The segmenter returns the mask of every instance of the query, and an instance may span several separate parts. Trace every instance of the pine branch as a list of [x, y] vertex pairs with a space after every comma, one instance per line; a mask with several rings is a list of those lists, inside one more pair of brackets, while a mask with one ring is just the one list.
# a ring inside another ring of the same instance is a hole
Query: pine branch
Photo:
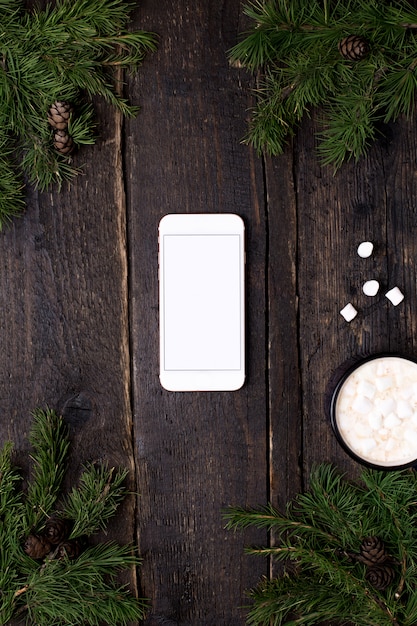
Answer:
[[[118, 583], [117, 573], [138, 567], [141, 562], [131, 545], [120, 546], [113, 542], [88, 546], [89, 534], [105, 527], [106, 523], [115, 512], [126, 491], [122, 484], [126, 476], [126, 471], [95, 467], [88, 468], [83, 474], [78, 489], [74, 488], [66, 501], [61, 492], [62, 479], [66, 468], [68, 447], [68, 433], [63, 421], [54, 411], [37, 409], [33, 414], [34, 421], [30, 434], [33, 465], [27, 492], [22, 492], [20, 475], [12, 464], [12, 443], [6, 443], [0, 453], [0, 624], [4, 625], [24, 617], [37, 626], [85, 626], [125, 624], [144, 619], [147, 606], [146, 600], [135, 598], [128, 588]], [[58, 502], [68, 504], [68, 509], [56, 508]]]
[[319, 536], [323, 539], [332, 543], [339, 543], [339, 538], [312, 525], [296, 519], [292, 519], [287, 516], [281, 514], [270, 505], [260, 511], [240, 509], [232, 507], [224, 513], [224, 517], [227, 521], [226, 529], [243, 529], [252, 526], [269, 530], [273, 530], [280, 536], [286, 533], [309, 536], [310, 535]]
[[5, 225], [10, 223], [13, 218], [20, 215], [25, 205], [23, 193], [23, 183], [12, 161], [12, 153], [6, 137], [0, 139], [0, 171], [2, 174], [0, 178], [0, 232]]
[[132, 597], [126, 588], [114, 586], [105, 581], [110, 573], [113, 579], [116, 573], [129, 567], [139, 565], [140, 561], [134, 556], [130, 547], [121, 547], [113, 543], [108, 543], [86, 549], [76, 561], [60, 560], [48, 561], [43, 569], [35, 571], [24, 588], [19, 598], [20, 605], [26, 609], [33, 623], [50, 625], [67, 623], [76, 624], [122, 624], [143, 619], [147, 603]]
[[65, 517], [74, 521], [70, 538], [74, 538], [92, 534], [105, 528], [108, 519], [114, 515], [120, 503], [126, 497], [127, 492], [123, 484], [128, 472], [124, 470], [118, 470], [101, 466], [97, 467], [91, 464], [82, 474], [79, 487], [72, 490], [65, 502], [63, 508]]
[[39, 409], [34, 412], [34, 424], [29, 437], [33, 450], [31, 457], [34, 464], [31, 479], [28, 486], [26, 505], [27, 516], [26, 531], [38, 527], [41, 520], [49, 516], [55, 504], [60, 491], [65, 470], [65, 466], [69, 445], [66, 433], [66, 427], [61, 417], [52, 410], [48, 409], [44, 410]]
[[[49, 108], [57, 101], [67, 101], [73, 105], [74, 111], [70, 125], [64, 129], [75, 147], [95, 143], [91, 100], [99, 95], [124, 115], [135, 116], [139, 107], [130, 104], [121, 92], [118, 73], [122, 70], [137, 71], [146, 54], [156, 49], [156, 35], [140, 30], [128, 31], [129, 15], [135, 5], [121, 0], [61, 0], [43, 10], [35, 9], [30, 13], [24, 10], [21, 2], [2, 0], [0, 4], [0, 147], [2, 154], [0, 161], [0, 228], [24, 208], [24, 192], [21, 181], [25, 177], [42, 191], [54, 183], [60, 185], [78, 174], [80, 170], [73, 165], [70, 152], [60, 152], [54, 140], [54, 133], [47, 120]], [[19, 159], [11, 163], [11, 155], [20, 155]]]
[[253, 626], [265, 625], [272, 623], [290, 626], [305, 624], [310, 626], [326, 621], [339, 624], [353, 623], [357, 626], [394, 626], [395, 622], [385, 608], [374, 598], [370, 596], [366, 588], [360, 589], [353, 595], [344, 594], [340, 589], [335, 586], [330, 587], [322, 583], [321, 579], [311, 576], [300, 576], [296, 578], [286, 575], [285, 577], [271, 581], [263, 580], [259, 587], [250, 594], [254, 604], [249, 610], [247, 623]]
[[[252, 144], [260, 154], [264, 151], [272, 155], [282, 154], [289, 137], [294, 133], [302, 116], [308, 115], [313, 108], [322, 107], [320, 154], [324, 165], [333, 165], [336, 171], [345, 161], [361, 159], [377, 135], [376, 129], [380, 121], [395, 121], [402, 115], [409, 117], [414, 113], [417, 90], [417, 11], [404, 0], [396, 3], [356, 0], [340, 0], [334, 3], [303, 0], [257, 1], [244, 9], [253, 22], [251, 28], [229, 53], [233, 65], [247, 67], [251, 72], [265, 74], [263, 89], [254, 91], [258, 101], [252, 113], [246, 142]], [[365, 45], [363, 52], [355, 52], [354, 61], [343, 49], [343, 39], [352, 34]]]
[[[310, 477], [309, 490], [298, 495], [287, 507], [285, 514], [276, 511], [271, 505], [258, 511], [234, 508], [224, 512], [228, 528], [243, 529], [252, 526], [274, 530], [274, 545], [246, 548], [248, 554], [272, 558], [284, 563], [284, 574], [271, 580], [262, 580], [256, 589], [250, 593], [253, 603], [248, 609], [248, 624], [264, 626], [269, 623], [291, 625], [320, 623], [325, 620], [340, 625], [347, 623], [357, 626], [415, 626], [417, 614], [417, 605], [415, 591], [417, 584], [417, 480], [414, 471], [393, 472], [364, 471], [359, 482], [350, 482], [329, 465], [323, 465], [314, 469]], [[286, 565], [292, 574], [285, 573]]]
[[13, 446], [11, 442], [7, 442], [4, 446], [0, 453], [0, 518], [3, 519], [9, 515], [14, 508], [20, 505], [20, 498], [17, 493], [16, 487], [16, 483], [21, 480], [20, 476], [13, 466], [11, 461], [12, 456]]
[[13, 589], [19, 580], [18, 559], [20, 554], [21, 526], [25, 511], [21, 495], [18, 491], [18, 484], [22, 479], [12, 464], [12, 455], [13, 447], [11, 442], [6, 442], [0, 454], [0, 518], [2, 522], [0, 526], [0, 588], [2, 592], [0, 596], [0, 624], [6, 623], [12, 618], [14, 607]]

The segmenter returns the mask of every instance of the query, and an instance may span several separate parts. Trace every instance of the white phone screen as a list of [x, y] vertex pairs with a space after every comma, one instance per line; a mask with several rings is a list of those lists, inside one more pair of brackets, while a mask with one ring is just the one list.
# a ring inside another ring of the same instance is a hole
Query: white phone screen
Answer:
[[240, 341], [240, 280], [239, 253], [240, 239], [238, 235], [165, 235], [164, 239], [165, 329], [165, 370], [226, 370], [241, 369]]
[[[194, 232], [162, 232], [160, 239], [162, 250], [160, 261], [161, 299], [161, 358], [164, 375], [169, 378], [171, 373], [178, 382], [174, 385], [175, 389], [212, 388], [223, 388], [220, 377], [224, 377], [226, 389], [228, 372], [240, 372], [244, 369], [243, 328], [243, 233], [231, 232], [219, 232], [219, 227], [210, 228], [210, 219], [201, 230], [197, 225]], [[210, 375], [215, 378], [210, 382]]]

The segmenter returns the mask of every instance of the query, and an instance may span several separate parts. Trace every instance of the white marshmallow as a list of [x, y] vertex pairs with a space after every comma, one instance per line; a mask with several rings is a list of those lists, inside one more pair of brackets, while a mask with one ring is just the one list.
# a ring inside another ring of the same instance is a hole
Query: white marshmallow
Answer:
[[412, 408], [409, 403], [404, 400], [400, 399], [397, 403], [397, 409], [396, 413], [399, 418], [401, 419], [413, 416], [413, 412]]
[[377, 408], [379, 412], [385, 415], [387, 415], [390, 413], [395, 411], [395, 408], [396, 404], [394, 399], [392, 398], [384, 398], [377, 404]]
[[383, 376], [390, 375], [392, 372], [392, 367], [389, 363], [382, 359], [381, 362], [377, 360], [376, 373], [377, 376]]
[[357, 413], [365, 414], [369, 413], [372, 409], [373, 408], [373, 404], [370, 399], [364, 396], [357, 396], [352, 404], [352, 406], [353, 410], [359, 412]]
[[391, 438], [392, 439], [388, 439], [386, 444], [385, 446], [385, 450], [388, 452], [392, 451], [394, 449], [395, 445], [395, 440]]
[[358, 255], [362, 258], [367, 258], [371, 256], [373, 251], [373, 246], [372, 242], [366, 241], [361, 243], [360, 243], [357, 249], [357, 251]]
[[398, 287], [394, 287], [385, 294], [385, 295], [396, 307], [404, 298], [404, 296]]
[[358, 383], [357, 388], [357, 393], [371, 399], [375, 396], [376, 391], [375, 386], [372, 382], [366, 380], [362, 380]]
[[369, 425], [364, 422], [366, 421], [361, 421], [359, 420], [354, 423], [354, 431], [358, 438], [365, 438], [369, 437], [370, 433]]
[[396, 427], [400, 425], [402, 421], [398, 418], [394, 412], [393, 412], [391, 413], [385, 417], [384, 422], [384, 427], [388, 429], [391, 429]]
[[362, 289], [363, 289], [363, 293], [368, 296], [374, 296], [378, 293], [379, 289], [379, 282], [376, 280], [370, 280], [365, 282]]
[[349, 322], [351, 321], [355, 318], [357, 314], [357, 311], [350, 302], [340, 311], [340, 313], [348, 323]]
[[405, 387], [400, 390], [400, 394], [403, 399], [408, 399], [412, 398], [415, 392], [414, 388], [411, 384], [409, 387]]
[[381, 429], [382, 421], [382, 419], [381, 414], [371, 412], [368, 416], [368, 419], [369, 425], [371, 429], [377, 431]]
[[361, 439], [361, 447], [364, 455], [370, 454], [368, 453], [377, 446], [376, 441], [372, 438], [371, 437], [367, 438]]
[[[345, 382], [344, 389], [344, 394], [343, 394], [345, 398], [349, 398], [356, 395], [356, 384], [354, 384], [349, 380]], [[417, 391], [416, 389], [416, 393], [417, 395]]]
[[393, 386], [393, 379], [391, 376], [385, 375], [381, 375], [376, 378], [375, 382], [377, 390], [382, 392], [387, 390]]
[[417, 433], [415, 430], [411, 429], [407, 429], [405, 432], [405, 436], [408, 442], [413, 449], [417, 449]]
[[385, 446], [386, 444], [386, 443], [389, 438], [389, 432], [388, 430], [384, 428], [380, 428], [378, 432], [376, 433], [375, 437], [377, 442], [380, 443], [384, 443]]

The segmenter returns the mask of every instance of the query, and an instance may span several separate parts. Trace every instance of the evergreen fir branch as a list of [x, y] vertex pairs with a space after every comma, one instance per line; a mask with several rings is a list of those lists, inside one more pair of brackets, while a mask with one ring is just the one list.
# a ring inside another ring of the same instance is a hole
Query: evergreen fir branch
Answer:
[[[257, 1], [245, 7], [244, 11], [252, 21], [252, 27], [230, 51], [230, 58], [234, 65], [247, 67], [251, 72], [265, 76], [261, 91], [254, 89], [258, 101], [251, 114], [248, 135], [244, 141], [252, 144], [259, 153], [281, 154], [303, 115], [308, 115], [312, 108], [323, 107], [322, 128], [319, 132], [320, 143], [319, 150], [324, 165], [333, 165], [336, 171], [346, 161], [362, 158], [377, 135], [376, 129], [380, 121], [395, 121], [402, 115], [409, 117], [414, 113], [417, 90], [417, 11], [404, 0], [396, 3], [361, 0], [340, 0], [336, 2], [273, 0]], [[343, 57], [339, 50], [342, 39], [352, 34], [368, 43], [368, 53], [354, 61]]]
[[20, 606], [27, 608], [29, 617], [34, 623], [47, 626], [70, 624], [122, 624], [143, 619], [147, 603], [132, 596], [126, 588], [109, 584], [107, 580], [109, 573], [114, 580], [116, 572], [141, 564], [139, 559], [133, 555], [132, 550], [129, 546], [120, 547], [114, 542], [88, 548], [75, 561], [63, 560], [48, 560], [42, 570], [37, 569], [29, 579], [19, 599]]
[[[73, 537], [78, 537], [77, 532], [86, 533], [82, 541], [70, 538], [71, 525], [65, 516], [67, 512], [56, 505], [65, 502], [61, 489], [64, 472], [66, 468], [68, 447], [68, 432], [62, 420], [53, 410], [34, 410], [30, 440], [33, 450], [31, 457], [34, 465], [26, 492], [22, 490], [20, 474], [12, 463], [13, 444], [6, 442], [0, 453], [0, 624], [4, 625], [27, 616], [28, 622], [42, 626], [86, 626], [126, 624], [143, 620], [148, 602], [134, 596], [126, 586], [120, 586], [117, 576], [119, 572], [138, 567], [141, 562], [131, 545], [120, 546], [114, 542], [88, 546], [88, 533], [105, 526], [106, 522], [114, 514], [121, 499], [127, 493], [122, 486], [127, 471], [102, 468], [91, 468], [84, 473], [80, 487], [72, 492], [68, 498], [74, 514]], [[93, 503], [88, 502], [89, 495], [95, 499]], [[87, 514], [79, 509], [87, 507]]]
[[[228, 528], [243, 529], [252, 526], [274, 530], [274, 544], [246, 549], [247, 554], [267, 557], [284, 563], [284, 574], [269, 580], [264, 579], [250, 594], [253, 602], [248, 609], [248, 624], [266, 626], [272, 623], [277, 625], [314, 624], [329, 621], [335, 625], [348, 623], [354, 626], [414, 626], [417, 615], [416, 591], [417, 585], [417, 480], [414, 471], [390, 472], [364, 470], [359, 481], [351, 482], [329, 465], [321, 465], [311, 472], [308, 491], [300, 494], [288, 505], [284, 515], [270, 505], [258, 511], [233, 508], [225, 512]], [[374, 557], [367, 553], [367, 544], [376, 540], [380, 553]], [[376, 566], [385, 573], [386, 578], [377, 583], [375, 578]]]
[[93, 44], [101, 47], [103, 51], [108, 50], [108, 55], [103, 58], [102, 63], [105, 66], [114, 66], [131, 68], [139, 65], [144, 59], [147, 52], [152, 52], [156, 49], [154, 37], [145, 31], [137, 31], [134, 33], [125, 33], [114, 39], [110, 37], [105, 39], [101, 38], [95, 38]]
[[68, 125], [68, 131], [72, 138], [75, 144], [79, 146], [84, 145], [89, 145], [94, 144], [95, 138], [93, 132], [95, 125], [93, 118], [94, 113], [91, 105], [88, 104], [81, 107], [77, 108], [77, 112], [75, 117], [70, 118]]
[[376, 136], [376, 124], [381, 117], [374, 112], [365, 99], [360, 95], [356, 98], [351, 97], [347, 103], [335, 103], [328, 109], [330, 113], [327, 125], [321, 133], [321, 143], [318, 148], [323, 165], [333, 165], [335, 170], [339, 169], [343, 163], [352, 160], [357, 161], [366, 154], [371, 142]]
[[90, 465], [81, 475], [79, 487], [73, 489], [65, 501], [63, 508], [66, 517], [74, 521], [73, 528], [70, 537], [74, 538], [92, 534], [105, 528], [108, 519], [114, 515], [121, 501], [126, 497], [127, 493], [124, 484], [128, 471], [100, 466]]
[[386, 76], [385, 80], [378, 92], [378, 98], [381, 107], [385, 113], [384, 122], [397, 119], [400, 115], [404, 115], [409, 118], [413, 115], [415, 108], [415, 102], [417, 90], [417, 58], [412, 61], [408, 67], [393, 68]]
[[226, 528], [236, 530], [244, 529], [251, 526], [254, 526], [258, 528], [270, 530], [275, 527], [280, 525], [281, 521], [286, 519], [285, 517], [280, 515], [278, 511], [270, 504], [265, 507], [258, 510], [253, 509], [249, 510], [239, 507], [229, 507], [224, 513], [223, 517], [227, 521]]
[[25, 205], [23, 194], [23, 183], [12, 162], [11, 157], [11, 151], [8, 147], [7, 142], [5, 139], [0, 142], [0, 171], [2, 174], [0, 178], [0, 231], [6, 225], [15, 217], [21, 213]]
[[12, 619], [14, 607], [14, 589], [19, 580], [19, 574], [17, 564], [20, 550], [21, 532], [21, 526], [25, 511], [21, 495], [18, 490], [18, 484], [22, 479], [12, 464], [13, 444], [7, 441], [0, 453], [0, 517], [2, 521], [0, 525], [0, 543], [1, 547], [0, 554], [0, 623], [3, 624]]
[[286, 515], [282, 515], [270, 505], [260, 510], [249, 510], [232, 507], [224, 513], [224, 517], [227, 521], [226, 528], [235, 530], [242, 529], [252, 526], [262, 529], [272, 530], [280, 536], [287, 533], [305, 536], [319, 536], [323, 539], [332, 543], [338, 543], [338, 535], [335, 536], [315, 526], [298, 519], [291, 518]]
[[13, 444], [7, 441], [0, 453], [0, 518], [3, 519], [9, 515], [14, 508], [20, 505], [20, 497], [18, 496], [16, 483], [22, 479], [12, 464], [12, 458]]
[[108, 103], [120, 111], [125, 117], [131, 117], [137, 114], [138, 110], [136, 106], [129, 105], [128, 101], [117, 93], [105, 70], [101, 66], [86, 58], [83, 62], [72, 68], [68, 68], [66, 76], [81, 90], [85, 91], [89, 97], [100, 96]]
[[267, 153], [272, 155], [281, 154], [284, 150], [287, 137], [293, 134], [298, 117], [294, 112], [294, 107], [292, 110], [286, 106], [286, 99], [295, 86], [285, 82], [283, 76], [276, 76], [268, 72], [256, 92], [258, 99], [257, 107], [252, 110], [248, 134], [245, 142], [253, 145], [260, 154], [264, 148]]
[[15, 20], [17, 15], [19, 14], [22, 8], [23, 4], [23, 0], [0, 0], [0, 25], [5, 25]]
[[354, 595], [343, 594], [336, 586], [327, 587], [319, 578], [300, 576], [296, 578], [286, 574], [283, 578], [270, 581], [264, 579], [256, 590], [252, 591], [250, 595], [253, 600], [253, 604], [249, 609], [247, 623], [253, 626], [275, 624], [289, 626], [303, 625], [314, 626], [324, 620], [340, 624], [353, 623], [357, 626], [393, 626], [394, 622], [381, 604], [371, 597], [365, 588], [361, 589]]
[[106, 36], [110, 36], [116, 32], [125, 30], [129, 13], [135, 8], [136, 4], [125, 0], [76, 0], [72, 2], [68, 2], [68, 0], [58, 0], [54, 9], [50, 11], [52, 15], [51, 19], [60, 24], [65, 25], [68, 31], [72, 34], [75, 32], [83, 32], [87, 25], [92, 29]]
[[84, 572], [87, 579], [90, 567], [94, 567], [94, 571], [99, 575], [112, 575], [125, 569], [134, 566], [139, 566], [142, 560], [135, 554], [132, 546], [127, 545], [121, 546], [113, 542], [108, 542], [92, 546], [85, 551], [77, 558], [77, 569]]
[[245, 554], [266, 557], [271, 557], [278, 561], [289, 559], [297, 559], [300, 557], [300, 553], [295, 546], [291, 546], [279, 545], [281, 546], [263, 547], [264, 548], [249, 547], [245, 548]]
[[37, 409], [34, 413], [34, 424], [29, 436], [29, 441], [33, 448], [31, 456], [33, 463], [33, 469], [27, 492], [26, 508], [27, 514], [26, 531], [37, 528], [41, 520], [49, 516], [55, 504], [62, 485], [65, 470], [65, 466], [69, 445], [66, 433], [66, 427], [61, 417], [54, 411], [50, 409], [43, 410]]
[[386, 475], [370, 470], [363, 473], [363, 481], [367, 488], [367, 509], [373, 509], [378, 512], [378, 518], [374, 520], [374, 527], [383, 526], [389, 530], [384, 538], [385, 543], [392, 551], [397, 553], [401, 571], [401, 577], [398, 583], [396, 592], [399, 597], [404, 592], [414, 592], [417, 584], [417, 538], [414, 528], [417, 522], [417, 483], [414, 471], [399, 473], [387, 473]]
[[[57, 152], [51, 127], [47, 120], [49, 108], [57, 101], [66, 101], [73, 105], [75, 112], [71, 120], [72, 142], [76, 147], [95, 142], [91, 102], [94, 97], [100, 96], [126, 116], [137, 115], [138, 107], [130, 104], [122, 94], [120, 79], [120, 70], [136, 71], [143, 61], [146, 54], [156, 49], [156, 36], [143, 30], [128, 31], [130, 13], [135, 5], [121, 0], [58, 0], [54, 5], [48, 4], [45, 9], [36, 8], [30, 12], [24, 10], [23, 3], [0, 0], [0, 136], [5, 138], [0, 159], [0, 193], [4, 189], [0, 202], [0, 228], [24, 208], [24, 192], [20, 179], [25, 178], [43, 190], [53, 183], [60, 185], [79, 173], [79, 169], [73, 166], [71, 156]], [[18, 163], [9, 163], [12, 154], [22, 154]], [[90, 105], [89, 113], [86, 112], [86, 99]]]
[[[65, 182], [69, 181], [81, 172], [80, 168], [75, 168], [71, 161], [60, 156], [59, 154], [47, 149], [43, 149], [41, 145], [31, 144], [22, 147], [23, 154], [21, 163], [23, 167], [28, 166], [28, 180], [42, 191], [45, 191], [51, 184], [56, 184], [59, 190]], [[86, 132], [88, 137], [88, 129], [80, 130], [80, 134]]]
[[341, 546], [351, 545], [360, 534], [364, 536], [372, 534], [369, 528], [365, 526], [364, 517], [363, 491], [358, 486], [350, 484], [334, 467], [324, 464], [312, 469], [310, 477], [310, 489], [305, 493], [299, 494], [288, 507], [287, 514], [293, 518], [303, 520], [305, 524], [315, 528], [319, 528], [328, 533], [328, 540], [333, 539], [333, 544]]
[[413, 626], [417, 621], [417, 595], [413, 590], [408, 594], [407, 604], [405, 609], [406, 621], [404, 622], [404, 626]]

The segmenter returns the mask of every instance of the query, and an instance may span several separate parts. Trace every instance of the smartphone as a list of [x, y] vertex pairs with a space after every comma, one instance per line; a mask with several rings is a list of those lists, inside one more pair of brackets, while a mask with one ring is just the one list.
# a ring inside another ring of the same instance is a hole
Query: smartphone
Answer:
[[160, 383], [168, 391], [231, 391], [239, 389], [243, 385], [245, 377], [245, 340], [244, 279], [245, 268], [244, 221], [236, 214], [168, 214], [159, 222], [159, 289], [160, 333]]

